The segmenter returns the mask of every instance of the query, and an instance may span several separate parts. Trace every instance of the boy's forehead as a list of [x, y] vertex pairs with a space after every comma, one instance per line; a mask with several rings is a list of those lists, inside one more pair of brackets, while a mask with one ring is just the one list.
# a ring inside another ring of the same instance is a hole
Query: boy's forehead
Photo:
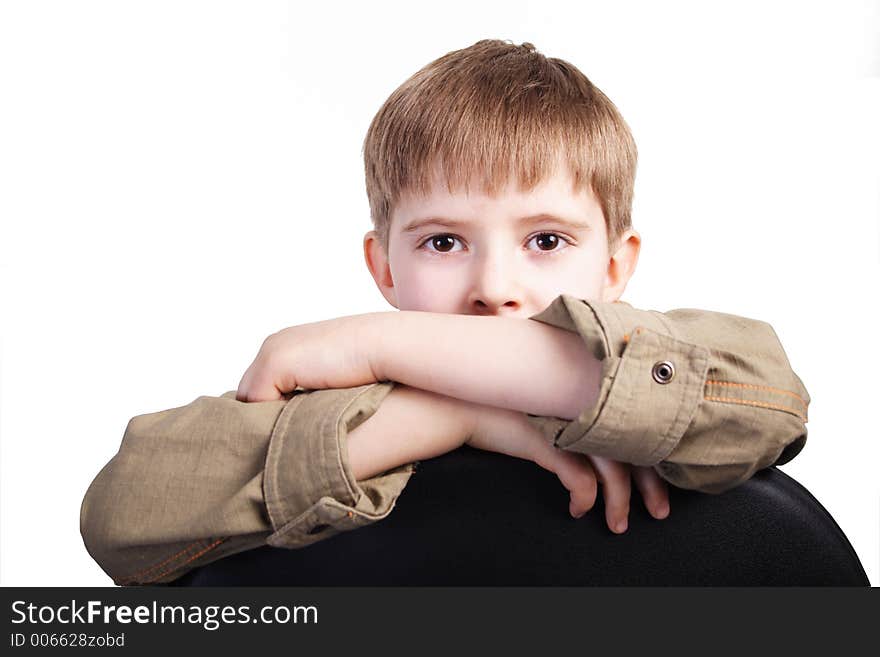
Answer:
[[[521, 216], [547, 213], [583, 219], [590, 213], [591, 206], [599, 206], [591, 189], [574, 191], [572, 175], [566, 170], [557, 169], [552, 175], [541, 180], [531, 189], [522, 189], [517, 178], [512, 177], [491, 196], [480, 181], [471, 181], [469, 190], [462, 186], [450, 190], [445, 177], [436, 171], [426, 194], [414, 190], [403, 193], [393, 212], [399, 221], [408, 222], [413, 219], [430, 216], [467, 220], [485, 213], [497, 213]], [[398, 223], [398, 230], [406, 227]]]

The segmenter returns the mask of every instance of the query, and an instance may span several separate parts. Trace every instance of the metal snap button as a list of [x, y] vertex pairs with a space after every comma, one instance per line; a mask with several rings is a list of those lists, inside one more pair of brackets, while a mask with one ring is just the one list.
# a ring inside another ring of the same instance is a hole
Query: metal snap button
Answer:
[[309, 535], [314, 535], [319, 533], [330, 527], [326, 524], [317, 524], [311, 528], [308, 532]]
[[669, 361], [660, 361], [655, 363], [652, 369], [652, 376], [655, 381], [661, 384], [669, 383], [673, 378], [675, 374], [675, 369], [673, 363]]

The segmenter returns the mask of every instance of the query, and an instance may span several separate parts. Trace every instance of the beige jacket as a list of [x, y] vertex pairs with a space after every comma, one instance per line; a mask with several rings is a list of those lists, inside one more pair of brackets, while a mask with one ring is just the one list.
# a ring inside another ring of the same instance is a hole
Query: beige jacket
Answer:
[[[388, 516], [416, 466], [411, 463], [362, 481], [353, 480], [344, 447], [347, 433], [371, 416], [396, 383], [382, 382], [347, 389], [299, 390], [288, 400], [252, 403], [237, 402], [234, 390], [217, 397], [203, 396], [187, 405], [131, 418], [118, 452], [95, 478], [82, 501], [80, 530], [89, 553], [118, 585], [169, 582], [196, 567], [228, 555], [265, 545], [295, 549]], [[791, 460], [805, 446], [809, 394], [791, 367], [773, 328], [765, 322], [717, 312], [681, 308], [667, 312], [639, 310], [624, 302], [599, 303], [562, 295], [531, 319], [579, 333], [604, 367], [598, 401], [573, 421], [530, 415], [530, 419], [557, 447], [652, 467], [672, 485], [716, 494], [745, 481], [759, 469]]]

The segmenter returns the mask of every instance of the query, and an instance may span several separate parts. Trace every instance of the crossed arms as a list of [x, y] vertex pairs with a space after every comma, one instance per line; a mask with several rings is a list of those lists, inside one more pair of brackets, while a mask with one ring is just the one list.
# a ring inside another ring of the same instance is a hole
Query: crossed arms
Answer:
[[[715, 493], [739, 484], [761, 468], [792, 459], [804, 445], [808, 394], [792, 369], [772, 327], [757, 320], [700, 310], [643, 311], [622, 303], [593, 303], [563, 295], [531, 320], [504, 326], [506, 343], [488, 327], [503, 325], [457, 315], [458, 320], [482, 322], [442, 327], [442, 335], [453, 336], [445, 345], [418, 340], [428, 329], [417, 325], [380, 347], [407, 354], [427, 352], [437, 359], [410, 372], [400, 368], [417, 361], [405, 357], [400, 364], [352, 358], [341, 374], [321, 374], [320, 362], [301, 360], [286, 382], [256, 377], [253, 389], [273, 387], [277, 398], [247, 404], [236, 398], [243, 389], [217, 397], [201, 397], [184, 407], [135, 417], [129, 423], [118, 454], [99, 473], [83, 501], [81, 529], [90, 554], [120, 584], [171, 581], [193, 567], [262, 544], [297, 548], [387, 516], [414, 469], [410, 463], [361, 479], [352, 473], [348, 450], [358, 453], [359, 435], [381, 421], [380, 406], [408, 389], [497, 411], [495, 428], [534, 428], [554, 453], [588, 454], [648, 467], [674, 485]], [[597, 389], [590, 387], [590, 355], [598, 366]], [[481, 349], [462, 358], [462, 345], [482, 341]], [[498, 359], [498, 378], [492, 385], [482, 385]], [[312, 348], [312, 358], [333, 360], [334, 353]], [[656, 367], [661, 361], [674, 364], [674, 377]], [[552, 363], [561, 364], [559, 377], [547, 375]], [[417, 430], [429, 434], [431, 423], [421, 422]], [[329, 324], [315, 332], [330, 337]], [[247, 396], [249, 383], [247, 372], [242, 382]], [[414, 321], [431, 321], [428, 312]], [[459, 380], [469, 370], [471, 381]]]

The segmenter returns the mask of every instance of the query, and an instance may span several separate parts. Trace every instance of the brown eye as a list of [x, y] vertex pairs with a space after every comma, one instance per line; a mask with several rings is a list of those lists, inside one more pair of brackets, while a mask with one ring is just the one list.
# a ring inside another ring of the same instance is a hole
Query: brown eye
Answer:
[[454, 245], [454, 237], [447, 235], [440, 235], [431, 239], [432, 246], [438, 251], [445, 252], [451, 250]]
[[549, 251], [554, 249], [557, 247], [559, 239], [557, 235], [550, 233], [536, 235], [536, 242], [541, 250]]
[[421, 247], [431, 252], [440, 253], [453, 253], [455, 244], [459, 240], [455, 236], [448, 234], [439, 234], [429, 238], [423, 242]]
[[572, 244], [571, 240], [559, 234], [549, 233], [538, 233], [529, 239], [529, 245], [533, 242], [537, 244], [537, 249], [543, 252], [550, 254], [555, 255], [564, 251]]

